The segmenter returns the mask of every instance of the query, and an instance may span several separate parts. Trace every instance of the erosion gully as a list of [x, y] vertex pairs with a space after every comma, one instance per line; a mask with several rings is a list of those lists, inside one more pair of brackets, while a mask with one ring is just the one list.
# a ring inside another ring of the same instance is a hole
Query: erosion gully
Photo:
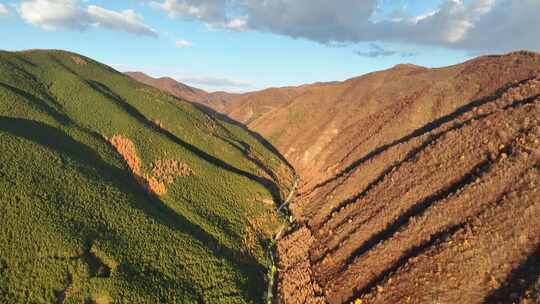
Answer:
[[265, 297], [265, 302], [268, 304], [272, 304], [279, 303], [279, 299], [277, 297], [277, 273], [276, 258], [277, 242], [295, 221], [292, 213], [289, 208], [290, 204], [293, 202], [299, 182], [299, 177], [295, 173], [295, 178], [293, 186], [287, 198], [277, 209], [278, 214], [282, 217], [286, 219], [286, 222], [272, 238], [269, 243], [267, 250], [268, 257], [271, 262], [271, 266], [268, 275], [268, 282], [267, 291]]

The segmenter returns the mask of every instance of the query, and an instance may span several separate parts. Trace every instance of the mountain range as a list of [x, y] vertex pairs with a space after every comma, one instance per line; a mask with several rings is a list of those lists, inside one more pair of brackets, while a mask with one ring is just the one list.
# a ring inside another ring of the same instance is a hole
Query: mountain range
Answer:
[[242, 95], [240, 94], [228, 93], [223, 91], [210, 93], [201, 89], [195, 88], [175, 80], [169, 77], [155, 78], [141, 72], [126, 72], [125, 74], [140, 82], [157, 88], [172, 95], [187, 101], [196, 102], [210, 107], [217, 110], [224, 110], [231, 101]]
[[538, 301], [539, 279], [539, 231], [540, 99], [540, 55], [532, 52], [520, 51], [503, 55], [483, 56], [454, 66], [432, 69], [406, 64], [340, 82], [319, 83], [294, 87], [274, 88], [243, 94], [232, 99], [223, 107], [213, 108], [244, 124], [270, 141], [296, 169], [301, 178], [300, 193], [292, 207], [296, 225], [278, 243], [279, 268], [279, 295], [284, 303], [376, 303], [528, 303]]
[[166, 77], [157, 79], [139, 72], [122, 73], [82, 55], [57, 50], [0, 52], [0, 177], [0, 302], [73, 303], [356, 303], [540, 303], [540, 54], [526, 51], [480, 57], [450, 67], [430, 68], [407, 64], [345, 80], [235, 94], [206, 92]]

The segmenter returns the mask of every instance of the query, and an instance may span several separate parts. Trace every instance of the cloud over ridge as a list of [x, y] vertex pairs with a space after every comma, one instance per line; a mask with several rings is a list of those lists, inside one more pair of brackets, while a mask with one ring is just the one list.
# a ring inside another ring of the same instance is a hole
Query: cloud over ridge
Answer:
[[29, 0], [27, 1], [21, 1], [17, 8], [17, 10], [23, 20], [29, 23], [40, 27], [47, 30], [67, 29], [76, 30], [85, 30], [92, 27], [104, 28], [109, 30], [126, 32], [137, 35], [143, 35], [157, 37], [157, 32], [149, 26], [144, 23], [142, 17], [132, 10], [115, 11], [106, 9], [95, 5], [91, 5], [83, 6], [78, 0]]
[[344, 42], [348, 43], [369, 42], [373, 41], [396, 42], [436, 46], [473, 51], [503, 51], [518, 48], [540, 49], [540, 42], [537, 38], [537, 32], [531, 29], [540, 27], [540, 1], [536, 0], [471, 0], [466, 3], [461, 0], [445, 0], [434, 10], [423, 15], [386, 19], [374, 21], [373, 17], [382, 0], [343, 0], [339, 1], [315, 0], [161, 0], [148, 1], [171, 16], [199, 20], [211, 26], [244, 30], [264, 31], [296, 38], [302, 38], [325, 44]]

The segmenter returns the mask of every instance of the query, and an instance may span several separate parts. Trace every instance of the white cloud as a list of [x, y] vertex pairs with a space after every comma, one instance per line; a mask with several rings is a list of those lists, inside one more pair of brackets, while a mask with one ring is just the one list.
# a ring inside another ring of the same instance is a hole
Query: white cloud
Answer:
[[[417, 23], [421, 21], [432, 17], [440, 11], [435, 10], [427, 13], [416, 16], [413, 19], [415, 23]], [[399, 22], [403, 21], [403, 19], [394, 19], [394, 21]]]
[[2, 4], [0, 4], [0, 17], [3, 16], [9, 15], [10, 14], [9, 10], [6, 5]]
[[60, 28], [72, 28], [81, 30], [89, 26], [89, 18], [85, 11], [76, 4], [75, 1], [63, 0], [50, 1], [48, 0], [35, 0], [33, 1], [22, 1], [18, 7], [18, 11], [22, 19], [29, 23], [39, 26], [47, 30], [54, 30]]
[[320, 0], [153, 0], [147, 0], [160, 9], [166, 11], [169, 16], [200, 20], [215, 28], [264, 31], [296, 38], [302, 38], [326, 44], [380, 41], [385, 42], [401, 42], [461, 49], [471, 51], [503, 51], [519, 48], [526, 48], [540, 50], [540, 17], [540, 0], [443, 0], [441, 4], [426, 13], [416, 16], [406, 16], [401, 11], [398, 18], [375, 18], [384, 0], [342, 0], [338, 1]]
[[239, 17], [227, 21], [226, 23], [220, 25], [218, 26], [227, 29], [238, 31], [242, 31], [246, 30], [247, 24], [247, 18], [245, 17]]
[[157, 32], [143, 22], [143, 18], [132, 10], [124, 10], [120, 12], [105, 9], [94, 5], [87, 6], [88, 13], [96, 26], [118, 31], [123, 31], [139, 35], [157, 36]]
[[294, 1], [282, 0], [269, 0], [265, 1], [251, 0], [246, 0], [247, 20], [247, 27], [252, 29], [268, 31], [298, 38], [305, 38], [323, 43], [349, 41], [356, 40], [356, 36], [364, 25], [368, 23], [377, 7], [377, 0], [366, 0], [362, 1], [354, 0], [329, 1], [325, 0], [298, 0]]
[[132, 71], [139, 71], [156, 78], [163, 77], [170, 77], [193, 87], [199, 88], [209, 92], [224, 91], [234, 93], [239, 93], [261, 89], [264, 87], [255, 86], [253, 83], [247, 81], [236, 79], [235, 78], [221, 75], [208, 75], [200, 74], [196, 72], [178, 69], [174, 67], [156, 66], [135, 66], [128, 64], [111, 63], [109, 65], [118, 70], [123, 72]]
[[536, 0], [495, 1], [485, 0], [477, 1], [477, 5], [471, 8], [476, 12], [482, 12], [481, 18], [476, 18], [463, 40], [459, 41], [454, 47], [458, 47], [476, 50], [497, 50], [506, 51], [514, 49], [527, 49], [540, 50], [540, 17], [540, 1]]
[[192, 77], [181, 76], [176, 78], [177, 80], [196, 87], [212, 88], [217, 89], [227, 89], [227, 88], [235, 90], [242, 89], [247, 89], [251, 87], [249, 83], [242, 81], [235, 80], [221, 77], [208, 76]]
[[92, 26], [117, 31], [121, 31], [139, 35], [157, 36], [157, 32], [143, 22], [142, 17], [136, 14], [133, 10], [115, 11], [106, 9], [95, 5], [83, 6], [76, 0], [31, 0], [21, 2], [17, 9], [22, 19], [29, 23], [40, 27], [47, 30], [68, 29], [85, 30]]
[[207, 0], [209, 1], [201, 0], [165, 0], [162, 2], [154, 2], [154, 5], [168, 12], [169, 16], [175, 16], [190, 17], [203, 20], [208, 20], [214, 22], [223, 21], [225, 20], [226, 0]]
[[194, 44], [190, 41], [182, 39], [178, 40], [177, 39], [176, 43], [175, 43], [177, 47], [181, 48], [192, 47], [193, 45]]
[[399, 52], [391, 49], [387, 49], [377, 44], [373, 43], [372, 42], [367, 50], [359, 50], [355, 52], [358, 55], [362, 57], [373, 58], [386, 57], [391, 56], [398, 55], [403, 58], [407, 58], [417, 56], [418, 54], [419, 53], [408, 51], [403, 51]]

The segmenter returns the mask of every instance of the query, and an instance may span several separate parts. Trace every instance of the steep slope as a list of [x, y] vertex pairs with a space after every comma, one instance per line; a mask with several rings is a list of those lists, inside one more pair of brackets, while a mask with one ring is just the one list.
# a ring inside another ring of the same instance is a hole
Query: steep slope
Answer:
[[516, 53], [505, 56], [491, 56], [481, 57], [462, 64], [445, 68], [429, 69], [412, 65], [400, 65], [388, 70], [369, 74], [342, 82], [320, 83], [293, 88], [273, 89], [246, 94], [226, 108], [223, 112], [261, 134], [277, 147], [299, 172], [308, 186], [313, 186], [337, 174], [368, 152], [380, 146], [397, 139], [469, 102], [489, 95], [499, 88], [515, 80], [520, 80], [533, 76], [538, 69], [537, 55]]
[[222, 92], [217, 92], [209, 93], [203, 90], [186, 85], [169, 77], [154, 78], [141, 72], [126, 72], [125, 74], [143, 83], [157, 88], [172, 95], [185, 100], [202, 104], [216, 110], [221, 111], [229, 105], [234, 100], [241, 96], [241, 94], [237, 94]]
[[201, 112], [193, 105], [153, 89], [86, 57], [62, 51], [29, 51], [25, 52], [0, 52], [0, 223], [0, 303], [36, 302], [79, 303], [255, 303], [260, 302], [266, 289], [265, 276], [271, 266], [265, 252], [265, 243], [281, 224], [274, 207], [288, 194], [293, 183], [293, 171], [267, 144], [233, 123]]
[[[487, 56], [444, 69], [427, 69], [411, 66], [403, 66], [351, 80], [341, 84], [318, 86], [253, 122], [251, 126], [267, 135], [280, 134], [274, 141], [299, 169], [304, 180], [302, 192], [293, 206], [297, 226], [278, 242], [279, 269], [279, 294], [285, 303], [477, 303], [537, 303], [540, 274], [536, 265], [540, 259], [540, 54], [519, 52], [501, 56]], [[308, 106], [299, 120], [306, 126], [303, 131], [297, 131], [296, 121], [286, 123], [283, 117]]]
[[[466, 111], [459, 110], [435, 124], [433, 129], [418, 134], [396, 145], [384, 149], [363, 161], [346, 177], [341, 177], [317, 189], [305, 197], [297, 207], [305, 225], [281, 242], [282, 262], [291, 257], [286, 248], [303, 248], [308, 262], [302, 270], [290, 265], [283, 274], [282, 292], [284, 297], [292, 297], [291, 285], [296, 286], [295, 272], [310, 273], [329, 303], [343, 303], [360, 297], [368, 303], [389, 303], [409, 301], [413, 303], [440, 302], [494, 303], [495, 299], [505, 303], [526, 298], [523, 288], [540, 277], [537, 270], [523, 269], [523, 262], [539, 259], [537, 248], [540, 243], [539, 197], [540, 164], [540, 80], [534, 79], [500, 93]], [[297, 234], [303, 235], [302, 240], [294, 240]], [[522, 287], [518, 276], [525, 277]], [[351, 196], [336, 199], [346, 193]], [[357, 187], [357, 191], [348, 192], [353, 187]]]
[[342, 82], [320, 83], [298, 87], [274, 88], [242, 95], [220, 111], [261, 134], [277, 147], [299, 172], [302, 179], [301, 191], [292, 207], [296, 221], [294, 227], [278, 243], [279, 271], [279, 295], [284, 303], [390, 303], [537, 303], [540, 274], [538, 269], [540, 238], [539, 201], [540, 163], [540, 54], [524, 51], [502, 55], [481, 57], [451, 67], [432, 69], [411, 65], [402, 65]]
[[279, 149], [300, 173], [302, 183], [299, 195], [291, 206], [295, 221], [277, 244], [278, 268], [278, 296], [284, 303], [538, 303], [540, 298], [540, 78], [540, 54], [521, 51], [503, 55], [481, 57], [451, 67], [432, 69], [411, 65], [402, 65], [342, 82], [320, 83], [298, 87], [274, 88], [242, 95], [219, 110], [263, 135]]
[[[253, 124], [269, 115], [274, 111], [286, 107], [297, 97], [303, 93], [318, 85], [305, 85], [307, 86], [293, 87], [271, 88], [264, 90], [245, 94], [236, 99], [225, 107], [222, 112], [235, 119], [251, 127], [255, 127]], [[274, 133], [270, 134], [272, 138], [276, 137]]]

